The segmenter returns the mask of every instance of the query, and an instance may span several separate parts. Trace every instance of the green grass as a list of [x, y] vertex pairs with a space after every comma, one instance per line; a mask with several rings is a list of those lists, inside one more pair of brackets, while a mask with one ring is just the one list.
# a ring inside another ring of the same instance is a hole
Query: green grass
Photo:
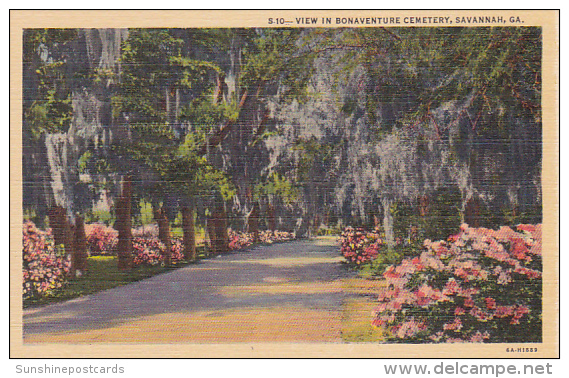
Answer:
[[140, 221], [142, 225], [146, 225], [154, 222], [154, 217], [151, 204], [150, 203], [143, 200], [141, 200], [140, 203]]
[[93, 210], [91, 214], [87, 214], [85, 219], [86, 223], [91, 223], [100, 222], [108, 225], [112, 225], [114, 221], [114, 218], [110, 211], [106, 210]]
[[[171, 237], [174, 237], [183, 238], [183, 228], [179, 226], [174, 226], [170, 228]], [[200, 227], [196, 227], [195, 230], [195, 237], [198, 242], [201, 241], [205, 240], [205, 229]]]
[[386, 335], [382, 329], [374, 328], [371, 323], [373, 319], [372, 312], [377, 306], [377, 302], [373, 301], [368, 298], [354, 298], [346, 301], [342, 306], [342, 339], [346, 342], [380, 342], [384, 341]]

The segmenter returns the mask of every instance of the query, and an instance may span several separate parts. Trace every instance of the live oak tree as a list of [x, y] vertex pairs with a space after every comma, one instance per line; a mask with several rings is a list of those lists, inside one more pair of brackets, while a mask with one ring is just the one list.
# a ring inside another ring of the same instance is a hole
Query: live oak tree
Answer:
[[[74, 213], [74, 209], [65, 208], [52, 203], [52, 200], [37, 201], [37, 197], [45, 194], [41, 192], [43, 186], [40, 181], [46, 173], [46, 162], [41, 160], [44, 156], [36, 152], [42, 150], [46, 135], [54, 133], [64, 133], [69, 129], [72, 119], [72, 111], [71, 78], [67, 65], [69, 57], [66, 51], [66, 46], [77, 37], [77, 29], [25, 29], [23, 35], [23, 79], [26, 84], [23, 88], [23, 115], [22, 134], [23, 158], [25, 166], [32, 168], [23, 170], [23, 187], [24, 211], [36, 214], [36, 221], [41, 224], [45, 215], [49, 220], [50, 226], [53, 230], [57, 245], [64, 245], [66, 253], [72, 256], [71, 272], [72, 276], [85, 272], [87, 253], [83, 217]], [[39, 207], [38, 203], [48, 203], [47, 211]]]
[[[384, 214], [384, 227], [387, 235], [393, 234], [393, 217], [397, 202], [408, 203], [417, 209], [419, 201], [434, 201], [440, 188], [455, 187], [459, 193], [458, 201], [445, 207], [452, 212], [435, 218], [439, 221], [455, 218], [452, 211], [473, 225], [491, 226], [522, 221], [539, 222], [541, 213], [540, 206], [529, 199], [539, 197], [533, 182], [539, 177], [541, 155], [541, 29], [534, 28], [362, 28], [344, 30], [340, 32], [322, 31], [309, 37], [318, 39], [314, 50], [322, 56], [340, 56], [335, 67], [325, 68], [336, 70], [336, 84], [356, 89], [354, 94], [341, 98], [338, 110], [365, 122], [365, 133], [355, 135], [360, 138], [361, 157], [344, 163], [353, 165], [339, 181], [347, 180], [366, 188], [369, 204], [374, 204], [373, 193], [377, 196]], [[367, 170], [374, 173], [366, 176], [360, 173]]]
[[[230, 196], [231, 185], [224, 173], [213, 167], [198, 153], [199, 145], [196, 141], [205, 140], [207, 134], [226, 117], [230, 118], [232, 109], [229, 104], [213, 102], [215, 78], [222, 73], [219, 67], [209, 60], [192, 57], [187, 51], [186, 42], [198, 41], [208, 48], [217, 42], [209, 37], [210, 31], [204, 30], [133, 29], [129, 32], [129, 36], [122, 49], [121, 64], [123, 68], [117, 95], [113, 98], [115, 116], [124, 120], [130, 132], [130, 139], [118, 145], [115, 152], [124, 158], [123, 170], [141, 177], [142, 171], [148, 171], [153, 180], [141, 180], [136, 189], [141, 197], [148, 199], [153, 205], [163, 241], [169, 251], [169, 240], [168, 223], [174, 213], [172, 208], [164, 206], [172, 198], [182, 204], [186, 258], [195, 259], [194, 212], [194, 200], [199, 197], [210, 200]], [[189, 37], [183, 33], [196, 34]]]

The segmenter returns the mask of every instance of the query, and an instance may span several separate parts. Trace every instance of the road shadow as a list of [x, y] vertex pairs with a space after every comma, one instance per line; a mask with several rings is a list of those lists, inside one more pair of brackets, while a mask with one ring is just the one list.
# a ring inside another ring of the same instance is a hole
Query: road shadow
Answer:
[[345, 296], [342, 280], [351, 274], [341, 265], [338, 245], [329, 239], [312, 239], [256, 247], [240, 252], [221, 256], [141, 281], [61, 303], [24, 311], [23, 322], [24, 337], [36, 334], [77, 332], [84, 330], [115, 327], [144, 317], [168, 314], [187, 314], [188, 318], [195, 314], [210, 311], [215, 315], [216, 311], [258, 309], [284, 307], [301, 310], [339, 311]]

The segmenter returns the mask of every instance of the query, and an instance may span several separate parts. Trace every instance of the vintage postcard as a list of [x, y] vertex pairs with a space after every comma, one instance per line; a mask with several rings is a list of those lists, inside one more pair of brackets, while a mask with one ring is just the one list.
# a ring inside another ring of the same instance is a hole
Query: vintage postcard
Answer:
[[322, 357], [554, 358], [559, 356], [559, 11], [381, 11], [287, 11], [11, 11], [10, 207], [11, 357], [75, 358]]

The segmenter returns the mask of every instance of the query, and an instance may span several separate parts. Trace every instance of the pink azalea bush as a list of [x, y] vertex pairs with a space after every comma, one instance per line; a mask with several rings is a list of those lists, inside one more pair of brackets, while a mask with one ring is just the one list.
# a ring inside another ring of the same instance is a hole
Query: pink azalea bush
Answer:
[[394, 342], [539, 342], [541, 338], [541, 316], [542, 282], [541, 225], [518, 225], [517, 231], [505, 226], [497, 230], [469, 227], [463, 224], [459, 233], [450, 237], [447, 241], [437, 241], [425, 240], [423, 253], [414, 258], [406, 258], [398, 265], [388, 267], [383, 275], [389, 286], [380, 293], [373, 326], [387, 328]]
[[[228, 230], [229, 240], [229, 250], [237, 250], [245, 248], [251, 246], [254, 242], [254, 235], [251, 233], [237, 232], [230, 229]], [[277, 242], [281, 242], [288, 241], [296, 239], [296, 235], [292, 232], [282, 231], [275, 230], [275, 231], [270, 230], [267, 230], [259, 232], [258, 239], [260, 243], [269, 244]]]
[[341, 253], [348, 263], [359, 265], [370, 262], [377, 257], [380, 250], [385, 247], [385, 243], [377, 230], [367, 231], [362, 228], [357, 228], [347, 227], [341, 234], [340, 239]]
[[239, 232], [234, 231], [231, 229], [228, 230], [229, 242], [228, 246], [230, 250], [237, 250], [242, 249], [248, 247], [253, 244], [253, 234], [249, 233]]
[[85, 225], [85, 229], [87, 240], [90, 256], [103, 255], [109, 255], [114, 253], [118, 240], [118, 231], [103, 224], [97, 223]]
[[[133, 239], [133, 253], [134, 257], [133, 261], [135, 266], [149, 266], [164, 265], [165, 259], [164, 254], [166, 250], [166, 246], [156, 237], [145, 238], [135, 237]], [[171, 253], [171, 262], [175, 264], [183, 260], [184, 259], [183, 250], [183, 245], [181, 239], [176, 238], [172, 240]]]
[[259, 242], [266, 244], [271, 244], [277, 242], [282, 242], [292, 240], [294, 240], [296, 237], [295, 233], [288, 232], [284, 231], [272, 230], [264, 230], [259, 233]]
[[55, 247], [50, 228], [48, 231], [43, 231], [37, 228], [33, 222], [29, 221], [25, 221], [23, 227], [23, 295], [24, 299], [52, 296], [67, 283], [66, 277], [69, 272], [70, 266], [70, 258], [59, 248]]
[[172, 242], [171, 249], [171, 260], [174, 264], [184, 260], [184, 249], [183, 240], [180, 238], [173, 238], [171, 242]]
[[133, 249], [134, 260], [133, 261], [135, 266], [144, 265], [154, 266], [162, 263], [162, 253], [165, 249], [165, 245], [157, 238], [148, 238], [134, 237], [132, 241]]

